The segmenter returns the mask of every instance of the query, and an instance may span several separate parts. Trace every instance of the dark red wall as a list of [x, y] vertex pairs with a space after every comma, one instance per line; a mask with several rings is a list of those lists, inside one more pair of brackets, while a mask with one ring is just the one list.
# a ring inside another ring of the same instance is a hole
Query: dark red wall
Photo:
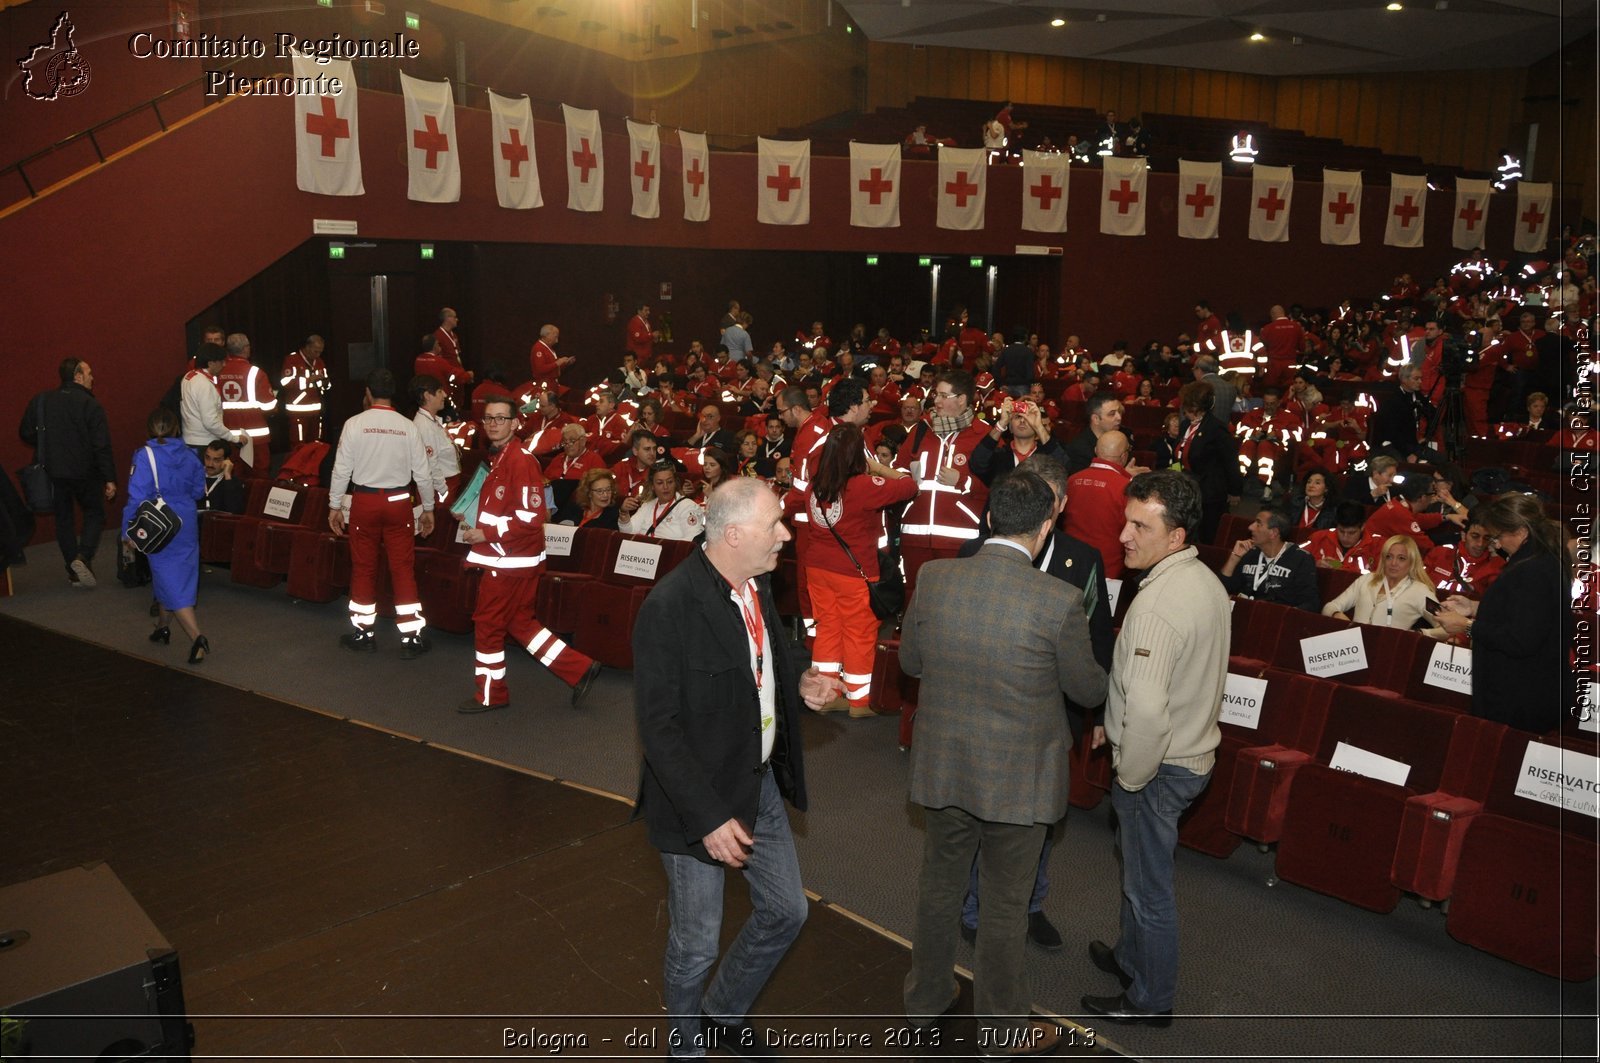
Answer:
[[[1002, 167], [990, 176], [988, 228], [975, 234], [935, 229], [932, 164], [907, 164], [901, 229], [872, 231], [848, 226], [845, 159], [813, 159], [812, 225], [787, 228], [755, 224], [755, 156], [716, 154], [711, 165], [712, 220], [704, 225], [682, 221], [676, 146], [666, 145], [662, 219], [649, 221], [629, 217], [625, 137], [607, 135], [606, 212], [588, 215], [566, 210], [561, 128], [541, 123], [535, 136], [546, 207], [513, 213], [494, 204], [487, 113], [458, 109], [458, 133], [466, 153], [461, 203], [413, 204], [406, 199], [400, 98], [366, 91], [360, 99], [366, 196], [317, 197], [295, 189], [290, 100], [232, 99], [160, 140], [0, 220], [0, 245], [26, 251], [0, 260], [0, 284], [25, 323], [0, 335], [0, 358], [14, 369], [16, 410], [34, 388], [50, 385], [58, 359], [68, 353], [91, 358], [119, 448], [126, 452], [191, 339], [185, 327], [311, 239], [313, 218], [357, 221], [361, 239], [452, 242], [477, 246], [416, 270], [395, 320], [418, 332], [446, 302], [464, 310], [471, 358], [495, 354], [519, 365], [540, 322], [559, 322], [575, 353], [609, 364], [617, 333], [600, 318], [600, 296], [653, 299], [658, 280], [673, 281], [678, 329], [708, 338], [726, 297], [743, 297], [757, 317], [756, 340], [763, 346], [820, 313], [836, 332], [876, 304], [884, 321], [904, 313], [906, 282], [875, 282], [859, 263], [864, 252], [955, 256], [984, 255], [1035, 292], [1051, 266], [1006, 260], [1017, 244], [1048, 241], [1018, 229], [1019, 173]], [[1230, 179], [1224, 188], [1222, 241], [1181, 241], [1175, 237], [1173, 176], [1151, 176], [1150, 237], [1104, 237], [1097, 233], [1098, 171], [1073, 174], [1070, 225], [1059, 266], [1060, 321], [1036, 321], [1047, 339], [1073, 330], [1098, 349], [1116, 338], [1166, 337], [1190, 326], [1196, 296], [1256, 319], [1276, 300], [1315, 304], [1384, 289], [1398, 271], [1428, 276], [1455, 258], [1448, 244], [1449, 194], [1432, 197], [1426, 250], [1401, 252], [1379, 244], [1386, 195], [1368, 194], [1363, 216], [1366, 244], [1328, 249], [1316, 241], [1317, 184], [1301, 186], [1290, 244], [1264, 245], [1244, 240], [1248, 181]], [[230, 303], [228, 328], [257, 329], [257, 349], [271, 365], [302, 331], [325, 330], [328, 303], [305, 299], [282, 285], [288, 307], [263, 308], [257, 295]], [[1492, 207], [1491, 248], [1509, 246], [1510, 197]], [[26, 459], [9, 434], [0, 456], [13, 469]], [[325, 261], [320, 242], [298, 260], [306, 271]], [[1011, 304], [999, 323], [1027, 313]]]

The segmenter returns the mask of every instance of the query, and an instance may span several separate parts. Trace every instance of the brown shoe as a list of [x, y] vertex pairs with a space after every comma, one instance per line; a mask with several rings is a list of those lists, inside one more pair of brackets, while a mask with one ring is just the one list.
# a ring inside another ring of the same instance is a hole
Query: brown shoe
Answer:
[[849, 716], [853, 719], [861, 719], [876, 717], [878, 713], [869, 706], [857, 706], [851, 705], [849, 708]]
[[814, 710], [819, 714], [823, 714], [849, 710], [850, 706], [847, 698], [841, 695], [837, 697], [823, 706]]
[[1061, 1027], [1053, 1023], [1037, 1020], [1031, 1020], [1026, 1026], [1006, 1031], [1008, 1043], [1001, 1044], [990, 1043], [979, 1048], [985, 1058], [1005, 1058], [1040, 1055], [1052, 1053], [1058, 1048], [1063, 1036]]

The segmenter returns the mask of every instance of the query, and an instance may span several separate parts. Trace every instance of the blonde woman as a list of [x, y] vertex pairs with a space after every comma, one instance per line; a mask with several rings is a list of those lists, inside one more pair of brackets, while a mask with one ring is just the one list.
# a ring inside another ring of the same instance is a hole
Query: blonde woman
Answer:
[[1339, 596], [1323, 606], [1322, 614], [1365, 624], [1409, 629], [1425, 618], [1432, 635], [1440, 634], [1426, 608], [1426, 602], [1438, 604], [1434, 586], [1426, 573], [1420, 552], [1414, 539], [1407, 535], [1394, 535], [1384, 542], [1379, 561], [1372, 574], [1355, 582]]

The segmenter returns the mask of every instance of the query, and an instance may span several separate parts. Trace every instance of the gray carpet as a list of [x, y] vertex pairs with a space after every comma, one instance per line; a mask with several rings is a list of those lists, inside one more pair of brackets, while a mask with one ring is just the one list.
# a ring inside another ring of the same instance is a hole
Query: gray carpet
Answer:
[[[1376, 915], [1288, 884], [1271, 885], [1272, 857], [1246, 845], [1224, 862], [1180, 848], [1178, 858], [1184, 964], [1177, 1010], [1186, 1018], [1171, 1029], [1096, 1027], [1116, 1048], [1147, 1059], [1406, 1058], [1594, 1058], [1596, 1042], [1597, 983], [1570, 986], [1459, 944], [1445, 934], [1443, 915], [1405, 900], [1393, 915]], [[347, 629], [342, 602], [320, 605], [293, 601], [283, 592], [234, 587], [223, 569], [203, 574], [200, 613], [214, 653], [199, 671], [213, 680], [627, 797], [635, 793], [640, 753], [631, 717], [632, 676], [607, 670], [581, 712], [569, 708], [567, 688], [524, 655], [507, 655], [513, 709], [469, 718], [452, 710], [469, 692], [472, 664], [470, 638], [433, 632], [434, 652], [415, 662], [401, 662], [392, 624], [380, 624], [381, 652], [359, 657], [339, 651], [335, 639]], [[806, 733], [811, 810], [794, 821], [807, 886], [827, 900], [900, 936], [909, 933], [921, 842], [920, 812], [906, 802], [906, 756], [897, 749], [895, 720], [807, 716]], [[1067, 942], [1054, 954], [1028, 948], [1036, 1002], [1043, 1011], [1075, 1016], [1082, 993], [1109, 993], [1115, 984], [1088, 964], [1086, 943], [1115, 933], [1118, 887], [1106, 802], [1097, 810], [1070, 814], [1051, 859], [1053, 887], [1045, 907]], [[184, 668], [185, 647], [149, 644], [148, 590], [126, 590], [108, 581], [91, 592], [67, 587], [53, 543], [31, 548], [29, 566], [12, 570], [18, 593], [0, 604], [11, 615], [140, 657]]]

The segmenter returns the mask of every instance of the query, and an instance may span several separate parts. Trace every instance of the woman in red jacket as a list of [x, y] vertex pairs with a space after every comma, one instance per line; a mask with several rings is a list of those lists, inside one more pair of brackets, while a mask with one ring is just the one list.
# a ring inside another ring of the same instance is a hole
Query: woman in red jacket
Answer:
[[874, 715], [868, 704], [879, 621], [872, 611], [867, 584], [879, 579], [878, 545], [883, 533], [882, 510], [910, 500], [918, 491], [916, 478], [867, 456], [860, 426], [840, 422], [829, 431], [805, 499], [810, 521], [804, 524], [802, 551], [816, 624], [812, 665], [825, 676], [842, 676], [846, 694], [820, 711], [848, 708], [853, 719]]

